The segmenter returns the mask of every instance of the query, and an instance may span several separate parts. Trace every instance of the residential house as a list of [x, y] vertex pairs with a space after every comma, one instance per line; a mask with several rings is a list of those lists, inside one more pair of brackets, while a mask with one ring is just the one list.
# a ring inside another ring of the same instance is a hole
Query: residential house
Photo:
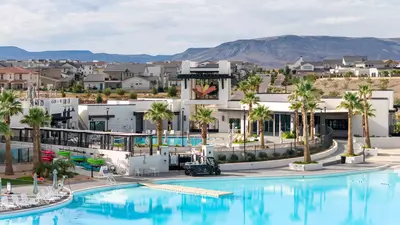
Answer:
[[102, 74], [88, 74], [84, 80], [84, 88], [87, 89], [103, 90], [105, 86], [105, 81], [107, 76], [108, 78], [108, 75]]
[[345, 66], [355, 66], [356, 62], [361, 62], [369, 60], [367, 56], [343, 56], [342, 60], [342, 64]]
[[38, 82], [38, 74], [32, 71], [17, 67], [3, 67], [5, 68], [0, 68], [0, 87], [2, 87], [8, 89], [25, 89], [29, 87], [30, 86], [36, 86]]
[[365, 61], [355, 62], [355, 67], [360, 68], [384, 68], [386, 67], [386, 63], [382, 60], [369, 60]]
[[62, 73], [67, 74], [70, 76], [74, 76], [74, 80], [78, 81], [83, 79], [83, 69], [82, 65], [79, 64], [74, 62], [66, 61], [59, 61], [57, 62], [53, 62], [49, 64], [49, 67], [57, 68], [61, 68], [62, 69]]
[[63, 68], [48, 67], [46, 68], [41, 68], [36, 71], [40, 73], [41, 86], [46, 88], [49, 89], [57, 89], [66, 88], [70, 87], [74, 79], [74, 76], [70, 76], [66, 74], [63, 73]]
[[295, 70], [295, 68], [297, 68], [301, 66], [301, 63], [305, 62], [304, 61], [302, 56], [300, 56], [300, 57], [296, 62], [287, 64], [287, 66], [290, 68], [288, 69]]
[[0, 68], [8, 67], [12, 67], [13, 66], [12, 63], [1, 61], [0, 62]]
[[333, 69], [337, 68], [337, 67], [342, 65], [342, 59], [327, 59], [323, 60], [323, 63], [324, 67], [326, 70]]

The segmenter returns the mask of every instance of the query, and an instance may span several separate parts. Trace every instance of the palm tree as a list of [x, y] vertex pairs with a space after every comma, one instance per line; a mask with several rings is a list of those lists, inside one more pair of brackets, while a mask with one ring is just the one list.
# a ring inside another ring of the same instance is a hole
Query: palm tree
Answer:
[[359, 114], [360, 110], [363, 108], [362, 101], [357, 95], [356, 93], [346, 92], [343, 97], [342, 101], [340, 103], [337, 107], [339, 109], [347, 109], [348, 111], [348, 148], [347, 155], [350, 156], [354, 156], [353, 142], [352, 137], [352, 117], [355, 115]]
[[301, 104], [301, 107], [303, 123], [304, 158], [304, 162], [306, 163], [310, 163], [311, 161], [311, 157], [309, 147], [309, 141], [307, 125], [308, 124], [307, 113], [308, 105], [311, 101], [315, 101], [315, 99], [318, 99], [320, 95], [320, 90], [314, 87], [313, 82], [309, 80], [305, 79], [300, 79], [295, 84], [295, 88], [291, 95], [289, 97], [289, 101], [293, 101], [297, 99]]
[[163, 124], [163, 120], [172, 120], [173, 118], [173, 114], [168, 108], [168, 104], [160, 102], [156, 102], [152, 103], [151, 107], [145, 114], [143, 119], [148, 120], [156, 124], [157, 138], [157, 142], [158, 146], [162, 146], [162, 136]]
[[[13, 116], [23, 112], [22, 104], [21, 103], [18, 98], [17, 94], [13, 91], [9, 91], [5, 90], [0, 95], [0, 115], [3, 119], [5, 124], [9, 127], [10, 125], [12, 115]], [[5, 135], [6, 149], [6, 163], [5, 174], [8, 175], [12, 175], [14, 174], [12, 164], [11, 140], [11, 135], [11, 131], [6, 133], [10, 134], [10, 135]]]
[[259, 126], [260, 140], [261, 148], [263, 149], [265, 148], [264, 137], [264, 122], [270, 120], [272, 120], [272, 113], [269, 109], [269, 108], [263, 105], [259, 105], [258, 107], [253, 110], [250, 116], [252, 119], [252, 121], [258, 121]]
[[314, 133], [315, 124], [314, 120], [315, 122], [314, 114], [315, 116], [315, 111], [317, 107], [317, 103], [313, 101], [311, 102], [309, 102], [308, 106], [308, 110], [310, 113], [310, 132], [311, 140], [315, 139], [314, 138]]
[[207, 125], [215, 121], [217, 119], [216, 118], [212, 116], [213, 111], [212, 109], [208, 109], [203, 107], [199, 107], [196, 112], [195, 114], [190, 117], [190, 120], [195, 122], [200, 125], [202, 140], [202, 145], [207, 145]]
[[250, 89], [250, 85], [248, 81], [246, 80], [241, 81], [238, 85], [238, 89], [237, 87], [238, 90], [243, 92], [245, 95]]
[[51, 122], [52, 118], [43, 108], [37, 107], [32, 107], [31, 109], [30, 107], [28, 114], [24, 116], [22, 120], [21, 121], [22, 124], [26, 124], [32, 127], [33, 137], [33, 151], [34, 153], [33, 158], [34, 168], [36, 168], [40, 165], [42, 160], [41, 153], [41, 136], [40, 127], [44, 126], [49, 123]]
[[363, 125], [365, 140], [366, 147], [369, 148], [371, 147], [371, 143], [369, 131], [368, 111], [368, 98], [369, 100], [372, 96], [372, 90], [370, 86], [368, 85], [359, 85], [359, 94], [363, 101], [364, 109], [363, 113], [362, 111], [363, 117]]
[[252, 133], [252, 123], [251, 116], [250, 116], [252, 112], [253, 106], [253, 105], [257, 104], [260, 100], [260, 99], [257, 95], [256, 97], [256, 93], [252, 92], [247, 92], [244, 97], [241, 101], [242, 104], [248, 105], [248, 113], [249, 111], [248, 120], [248, 134], [251, 135]]
[[260, 85], [263, 83], [263, 78], [261, 76], [257, 75], [254, 75], [250, 77], [249, 76], [248, 83], [250, 87], [251, 91], [253, 91], [257, 93], [259, 92]]
[[296, 142], [298, 141], [299, 135], [299, 123], [298, 112], [301, 108], [301, 103], [297, 101], [293, 101], [289, 107], [291, 111], [292, 110], [293, 110], [295, 114], [294, 117], [295, 115], [295, 128]]

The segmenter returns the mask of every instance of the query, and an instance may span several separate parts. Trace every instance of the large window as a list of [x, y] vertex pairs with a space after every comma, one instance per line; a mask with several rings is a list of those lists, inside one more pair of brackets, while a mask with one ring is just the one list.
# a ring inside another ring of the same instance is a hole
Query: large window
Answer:
[[90, 124], [90, 130], [99, 131], [105, 131], [105, 121], [91, 121]]
[[[238, 129], [240, 130], [241, 128], [241, 119], [237, 118], [230, 118], [229, 120], [230, 128], [233, 128], [231, 127]], [[234, 124], [234, 127], [233, 126]]]
[[326, 125], [330, 127], [334, 130], [348, 130], [348, 120], [346, 119], [326, 119]]
[[192, 99], [218, 99], [218, 79], [197, 79], [193, 81], [192, 94]]

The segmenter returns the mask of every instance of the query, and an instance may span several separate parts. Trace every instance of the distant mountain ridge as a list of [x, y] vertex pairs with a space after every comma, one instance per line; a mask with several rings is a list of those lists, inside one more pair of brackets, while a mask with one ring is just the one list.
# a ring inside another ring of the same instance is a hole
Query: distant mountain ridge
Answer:
[[256, 63], [263, 66], [270, 67], [278, 67], [296, 60], [301, 56], [307, 61], [313, 61], [327, 59], [339, 59], [345, 55], [365, 55], [372, 59], [387, 59], [400, 60], [400, 38], [381, 38], [365, 37], [361, 38], [345, 37], [319, 36], [306, 36], [287, 35], [283, 36], [278, 36], [234, 41], [223, 43], [218, 46], [210, 48], [190, 48], [181, 53], [170, 55], [159, 55], [153, 56], [144, 54], [128, 55], [100, 53], [93, 53], [89, 51], [55, 51], [29, 52], [23, 49], [16, 47], [0, 47], [0, 59], [15, 59], [19, 60], [34, 59], [72, 59], [86, 61], [90, 61], [95, 60], [113, 62], [136, 62], [140, 63], [171, 60], [176, 61], [187, 60], [204, 61], [225, 60], [246, 61]]

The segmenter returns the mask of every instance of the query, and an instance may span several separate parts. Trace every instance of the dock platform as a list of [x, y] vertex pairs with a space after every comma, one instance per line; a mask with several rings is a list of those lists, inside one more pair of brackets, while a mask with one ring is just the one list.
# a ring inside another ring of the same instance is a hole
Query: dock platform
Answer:
[[215, 190], [211, 190], [200, 188], [183, 186], [175, 185], [164, 184], [144, 183], [139, 183], [139, 185], [154, 189], [173, 192], [187, 194], [202, 196], [204, 196], [218, 198], [222, 196], [232, 195], [234, 193], [230, 192], [227, 192]]

